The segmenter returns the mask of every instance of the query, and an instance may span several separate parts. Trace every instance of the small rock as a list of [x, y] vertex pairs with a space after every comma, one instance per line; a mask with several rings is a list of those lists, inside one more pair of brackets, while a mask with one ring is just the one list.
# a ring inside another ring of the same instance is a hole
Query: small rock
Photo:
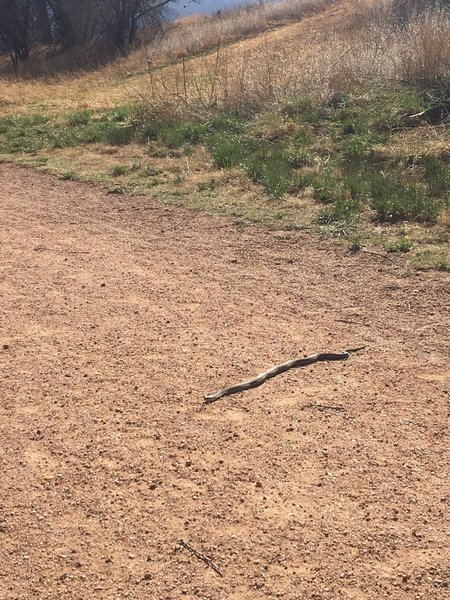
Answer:
[[105, 284], [104, 282], [100, 284], [100, 287], [103, 287], [101, 288], [106, 287], [106, 282]]
[[8, 350], [10, 346], [8, 345], [10, 344], [5, 344], [7, 343], [3, 344], [2, 348], [4, 349], [2, 350]]
[[151, 490], [155, 490], [157, 486], [157, 484], [156, 483], [153, 483], [149, 484], [149, 489]]

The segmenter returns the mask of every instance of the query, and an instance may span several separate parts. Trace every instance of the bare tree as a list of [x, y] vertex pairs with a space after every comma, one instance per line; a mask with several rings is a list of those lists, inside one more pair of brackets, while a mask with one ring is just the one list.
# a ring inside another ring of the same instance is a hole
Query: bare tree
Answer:
[[126, 55], [129, 51], [136, 43], [139, 31], [142, 27], [150, 25], [157, 25], [161, 23], [163, 19], [165, 9], [176, 0], [96, 0], [97, 8], [104, 26], [104, 31], [106, 35], [110, 36], [112, 42], [115, 47], [121, 54]]
[[392, 4], [392, 12], [395, 22], [402, 26], [407, 24], [412, 18], [430, 9], [450, 7], [450, 0], [395, 0]]
[[49, 6], [46, 0], [33, 0], [33, 4], [32, 9], [34, 14], [36, 34], [40, 42], [47, 45], [52, 44], [53, 40], [52, 35], [50, 18], [49, 11]]
[[31, 42], [30, 37], [32, 0], [0, 0], [0, 47], [9, 54], [13, 65], [14, 69], [17, 70], [19, 62], [22, 62], [29, 57]]
[[78, 56], [95, 48], [98, 56], [107, 57], [118, 52], [125, 56], [139, 41], [139, 34], [145, 27], [149, 32], [149, 25], [161, 26], [168, 5], [178, 0], [0, 0], [0, 51], [9, 53], [13, 66], [17, 70], [19, 64], [28, 58], [33, 45], [51, 45], [57, 50], [75, 50]]
[[61, 0], [47, 0], [51, 13], [54, 42], [64, 49], [70, 49], [76, 47], [81, 48], [94, 40], [99, 34], [101, 25], [98, 13], [96, 0]]

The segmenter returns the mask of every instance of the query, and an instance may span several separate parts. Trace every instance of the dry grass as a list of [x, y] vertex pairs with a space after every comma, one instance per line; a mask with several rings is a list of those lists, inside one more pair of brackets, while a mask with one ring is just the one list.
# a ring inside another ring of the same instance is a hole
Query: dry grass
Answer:
[[165, 62], [169, 59], [185, 57], [192, 54], [202, 52], [240, 40], [264, 31], [285, 25], [291, 22], [301, 20], [307, 15], [316, 12], [333, 3], [333, 0], [286, 0], [279, 2], [256, 3], [224, 11], [214, 15], [197, 15], [180, 19], [171, 25], [160, 38], [154, 41], [148, 48], [148, 54], [155, 63]]
[[[120, 62], [94, 73], [57, 77], [50, 80], [25, 80], [3, 79], [0, 91], [0, 109], [3, 114], [31, 109], [52, 111], [85, 108], [106, 108], [122, 103], [144, 102], [148, 105], [178, 109], [194, 105], [222, 105], [230, 108], [245, 109], [266, 104], [281, 103], [293, 98], [309, 96], [322, 99], [338, 92], [346, 92], [363, 83], [403, 80], [413, 81], [450, 76], [450, 15], [448, 11], [436, 9], [413, 18], [403, 30], [395, 26], [391, 18], [392, 0], [380, 3], [367, 0], [343, 0], [332, 4], [322, 12], [275, 31], [266, 31], [255, 38], [218, 48], [212, 53], [182, 60], [162, 68], [149, 68], [145, 54], [141, 50], [125, 63]], [[271, 11], [296, 5], [304, 7], [305, 3], [286, 2], [279, 5], [263, 5], [257, 9], [268, 20]], [[196, 18], [192, 29], [198, 33], [205, 23], [204, 18]], [[129, 70], [131, 64], [138, 68], [138, 72]], [[170, 35], [166, 40], [170, 54]]]
[[286, 28], [280, 32], [263, 34], [251, 42], [216, 50], [214, 55], [184, 62], [167, 69], [153, 72], [149, 78], [150, 88], [145, 98], [150, 105], [166, 103], [169, 97], [178, 106], [196, 104], [205, 105], [222, 105], [234, 108], [241, 108], [284, 102], [289, 99], [308, 96], [323, 99], [339, 92], [347, 92], [366, 83], [406, 80], [411, 82], [448, 77], [450, 73], [450, 12], [443, 9], [428, 11], [412, 19], [402, 30], [391, 21], [391, 3], [387, 2], [374, 11], [370, 4], [352, 4], [353, 9], [359, 8], [349, 20], [349, 12], [335, 13], [325, 28], [310, 31], [305, 22]]

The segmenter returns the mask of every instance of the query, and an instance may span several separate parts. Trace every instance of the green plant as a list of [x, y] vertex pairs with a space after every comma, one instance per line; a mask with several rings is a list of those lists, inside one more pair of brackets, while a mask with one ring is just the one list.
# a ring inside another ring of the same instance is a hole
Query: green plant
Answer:
[[75, 172], [73, 171], [68, 171], [61, 173], [58, 177], [60, 180], [65, 181], [72, 181], [77, 179], [77, 176]]
[[433, 199], [427, 198], [422, 188], [414, 184], [405, 184], [397, 176], [393, 176], [381, 174], [375, 174], [370, 181], [371, 202], [371, 206], [375, 213], [376, 220], [395, 223], [404, 220], [411, 220], [429, 222], [435, 222], [439, 212], [439, 206]]
[[303, 167], [313, 165], [314, 161], [312, 154], [307, 150], [303, 148], [294, 147], [287, 153], [287, 157], [290, 165], [293, 169], [299, 169]]
[[288, 155], [280, 148], [276, 146], [270, 147], [264, 144], [258, 151], [246, 157], [245, 164], [246, 171], [253, 180], [262, 184], [268, 195], [274, 198], [278, 198], [282, 196], [292, 188], [293, 177], [292, 168]]
[[357, 234], [354, 235], [349, 238], [349, 244], [348, 246], [349, 252], [353, 253], [353, 254], [358, 252], [363, 246], [363, 244], [361, 236]]
[[134, 129], [132, 125], [126, 125], [110, 123], [105, 130], [105, 139], [109, 144], [118, 146], [125, 145], [129, 144], [132, 138], [134, 133]]
[[405, 253], [410, 251], [413, 245], [411, 241], [405, 238], [398, 239], [399, 240], [385, 244], [385, 248], [388, 253]]
[[437, 248], [435, 249], [430, 249], [420, 250], [416, 252], [411, 262], [414, 267], [421, 270], [435, 269], [443, 271], [450, 271], [450, 256], [449, 252], [442, 249]]
[[350, 223], [355, 220], [356, 216], [360, 210], [360, 204], [353, 200], [338, 199], [333, 204], [333, 205], [320, 211], [317, 216], [317, 220], [319, 224], [326, 225], [341, 223]]
[[113, 167], [111, 174], [115, 177], [127, 175], [129, 172], [129, 168], [125, 165], [117, 165]]
[[214, 161], [217, 167], [227, 169], [242, 163], [246, 154], [246, 146], [243, 139], [238, 135], [231, 133], [218, 133], [209, 135], [206, 139], [206, 143], [210, 151]]
[[216, 182], [215, 178], [211, 178], [208, 182], [200, 182], [197, 187], [198, 191], [202, 192], [203, 191], [214, 191], [216, 187]]
[[135, 117], [136, 113], [136, 107], [129, 105], [122, 105], [116, 107], [111, 110], [105, 111], [103, 119], [108, 122], [122, 123], [129, 122]]
[[437, 158], [433, 156], [429, 156], [424, 159], [425, 176], [431, 195], [435, 197], [444, 197], [448, 196], [450, 187], [450, 171], [449, 166], [444, 164]]
[[296, 131], [293, 140], [296, 145], [307, 146], [311, 145], [313, 143], [313, 139], [309, 131], [305, 128], [301, 128]]
[[337, 182], [335, 172], [330, 168], [322, 168], [316, 175], [312, 184], [314, 188], [314, 196], [317, 201], [324, 204], [330, 204], [342, 197], [344, 192], [341, 182]]
[[69, 126], [86, 125], [91, 119], [93, 114], [92, 110], [85, 109], [79, 112], [70, 114], [67, 119]]

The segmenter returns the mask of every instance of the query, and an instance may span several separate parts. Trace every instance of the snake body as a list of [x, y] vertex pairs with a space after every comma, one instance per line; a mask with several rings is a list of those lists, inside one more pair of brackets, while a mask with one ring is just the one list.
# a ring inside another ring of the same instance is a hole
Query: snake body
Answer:
[[349, 349], [341, 353], [317, 353], [307, 357], [290, 360], [275, 366], [254, 378], [250, 379], [238, 384], [222, 389], [215, 393], [204, 396], [204, 404], [212, 403], [223, 397], [260, 386], [268, 380], [291, 369], [300, 367], [323, 361], [331, 361], [346, 360], [351, 354], [362, 350], [365, 346]]

